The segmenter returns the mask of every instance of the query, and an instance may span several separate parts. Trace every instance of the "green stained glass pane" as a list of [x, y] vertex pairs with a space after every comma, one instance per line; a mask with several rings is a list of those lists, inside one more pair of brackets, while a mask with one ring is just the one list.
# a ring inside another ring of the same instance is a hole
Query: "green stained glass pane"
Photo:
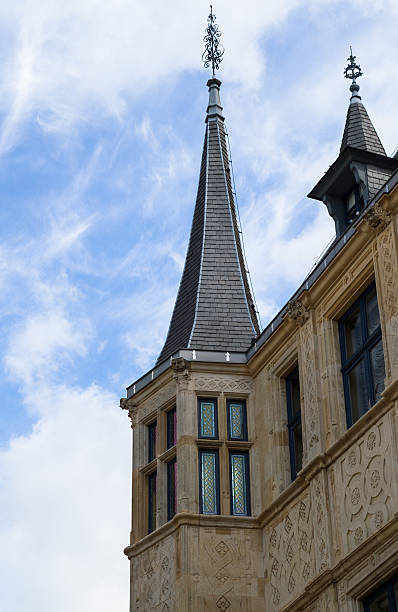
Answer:
[[217, 507], [217, 490], [216, 467], [216, 454], [213, 452], [201, 452], [201, 485], [202, 489], [201, 493], [202, 497], [202, 512], [205, 514], [218, 514]]
[[235, 439], [242, 439], [245, 437], [244, 426], [244, 412], [242, 403], [231, 403], [229, 406], [229, 410], [230, 438]]
[[232, 514], [245, 516], [248, 514], [247, 499], [246, 465], [247, 455], [239, 454], [231, 454], [231, 475], [232, 497]]
[[216, 429], [215, 402], [209, 401], [201, 401], [200, 404], [200, 437], [216, 438]]

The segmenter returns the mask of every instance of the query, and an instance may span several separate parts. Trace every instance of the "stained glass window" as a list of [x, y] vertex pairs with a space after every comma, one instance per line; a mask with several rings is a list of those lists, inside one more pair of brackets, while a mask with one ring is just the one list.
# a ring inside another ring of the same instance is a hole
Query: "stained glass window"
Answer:
[[157, 480], [157, 476], [156, 472], [154, 472], [148, 476], [148, 533], [150, 533], [156, 529], [156, 498]]
[[375, 284], [373, 283], [347, 311], [339, 321], [340, 340], [344, 389], [348, 428], [354, 423], [374, 404], [379, 400], [384, 389], [385, 367], [379, 314]]
[[156, 456], [156, 448], [157, 426], [157, 422], [155, 421], [149, 425], [148, 428], [148, 462], [152, 461]]
[[231, 492], [231, 514], [239, 516], [246, 516], [250, 515], [249, 477], [249, 458], [247, 452], [239, 452], [231, 451], [230, 456], [230, 470]]
[[171, 520], [176, 513], [176, 508], [177, 472], [177, 467], [176, 460], [175, 458], [167, 463], [167, 490], [168, 512], [168, 520]]
[[200, 512], [204, 514], [219, 514], [219, 476], [218, 455], [218, 451], [206, 450], [199, 450], [200, 470]]
[[217, 406], [217, 400], [213, 399], [198, 399], [198, 421], [199, 437], [202, 438], [213, 439], [218, 438], [218, 429]]
[[247, 440], [247, 426], [246, 403], [245, 401], [227, 400], [227, 410], [228, 432], [228, 438], [231, 440]]
[[296, 479], [298, 473], [302, 468], [303, 453], [302, 430], [300, 395], [299, 370], [297, 366], [286, 378], [286, 395], [287, 409], [289, 441], [291, 476], [292, 481]]
[[176, 409], [175, 407], [168, 412], [167, 413], [167, 448], [170, 448], [176, 444]]

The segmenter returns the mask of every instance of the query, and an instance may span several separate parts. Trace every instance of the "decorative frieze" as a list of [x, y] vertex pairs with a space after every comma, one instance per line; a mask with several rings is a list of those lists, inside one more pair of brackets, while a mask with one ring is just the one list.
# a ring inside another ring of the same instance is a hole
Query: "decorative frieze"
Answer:
[[253, 391], [253, 384], [251, 380], [247, 378], [236, 378], [232, 379], [229, 377], [224, 378], [215, 376], [196, 376], [194, 383], [196, 391], [197, 390], [223, 392], [228, 392], [249, 393]]

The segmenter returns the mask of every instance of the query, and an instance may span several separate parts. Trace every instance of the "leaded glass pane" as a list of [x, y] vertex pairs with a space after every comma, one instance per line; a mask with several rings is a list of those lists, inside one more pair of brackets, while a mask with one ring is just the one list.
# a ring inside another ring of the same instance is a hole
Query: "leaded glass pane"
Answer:
[[216, 452], [201, 452], [201, 489], [202, 509], [202, 513], [207, 514], [218, 514], [217, 501], [217, 475]]
[[156, 529], [156, 497], [157, 481], [156, 472], [148, 476], [148, 533], [150, 533]]
[[381, 394], [384, 389], [385, 368], [382, 341], [380, 340], [370, 351], [371, 364], [372, 368], [374, 391], [374, 398], [376, 403], [381, 397]]
[[362, 342], [363, 344], [362, 335], [360, 309], [358, 308], [351, 313], [344, 323], [345, 333], [347, 360], [353, 355], [360, 349], [362, 348]]
[[349, 373], [348, 375], [351, 404], [352, 422], [356, 422], [366, 411], [369, 408], [368, 403], [368, 399], [364, 360], [362, 359]]
[[176, 488], [177, 468], [176, 459], [172, 459], [167, 465], [168, 491], [168, 521], [176, 514]]
[[245, 406], [242, 402], [238, 403], [234, 403], [230, 402], [229, 405], [229, 438], [234, 439], [241, 440], [246, 438], [245, 425]]
[[379, 328], [380, 322], [378, 306], [376, 292], [374, 291], [366, 298], [366, 310], [367, 316], [368, 334], [369, 336]]
[[231, 453], [231, 474], [232, 514], [235, 515], [247, 516], [248, 512], [247, 501], [247, 487], [246, 476], [247, 468], [246, 464], [247, 460], [247, 455]]
[[170, 448], [176, 444], [176, 429], [177, 431], [176, 422], [176, 408], [174, 408], [167, 413], [167, 448]]
[[200, 402], [200, 425], [199, 423], [200, 431], [200, 437], [211, 438], [216, 438], [216, 406], [214, 401], [204, 400]]
[[300, 423], [294, 428], [293, 432], [294, 442], [295, 464], [296, 470], [296, 474], [302, 469], [303, 451], [302, 428], [301, 420]]

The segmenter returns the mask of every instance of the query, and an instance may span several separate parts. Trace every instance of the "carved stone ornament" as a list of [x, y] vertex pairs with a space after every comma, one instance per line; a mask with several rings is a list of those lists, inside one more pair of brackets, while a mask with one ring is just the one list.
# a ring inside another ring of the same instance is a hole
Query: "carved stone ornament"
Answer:
[[307, 321], [309, 317], [309, 311], [304, 305], [298, 297], [289, 301], [287, 305], [286, 318], [296, 321], [300, 326]]
[[171, 362], [171, 366], [174, 372], [174, 378], [177, 384], [179, 385], [180, 389], [186, 388], [191, 378], [191, 375], [189, 371], [189, 362], [180, 356], [179, 358], [174, 358]]
[[378, 203], [368, 209], [363, 218], [366, 223], [373, 229], [380, 231], [387, 226], [391, 219], [391, 213], [386, 210]]
[[124, 410], [128, 410], [128, 415], [131, 421], [131, 427], [134, 428], [137, 424], [138, 409], [138, 405], [134, 403], [128, 402], [130, 401], [125, 398], [121, 398], [120, 401], [120, 407]]

